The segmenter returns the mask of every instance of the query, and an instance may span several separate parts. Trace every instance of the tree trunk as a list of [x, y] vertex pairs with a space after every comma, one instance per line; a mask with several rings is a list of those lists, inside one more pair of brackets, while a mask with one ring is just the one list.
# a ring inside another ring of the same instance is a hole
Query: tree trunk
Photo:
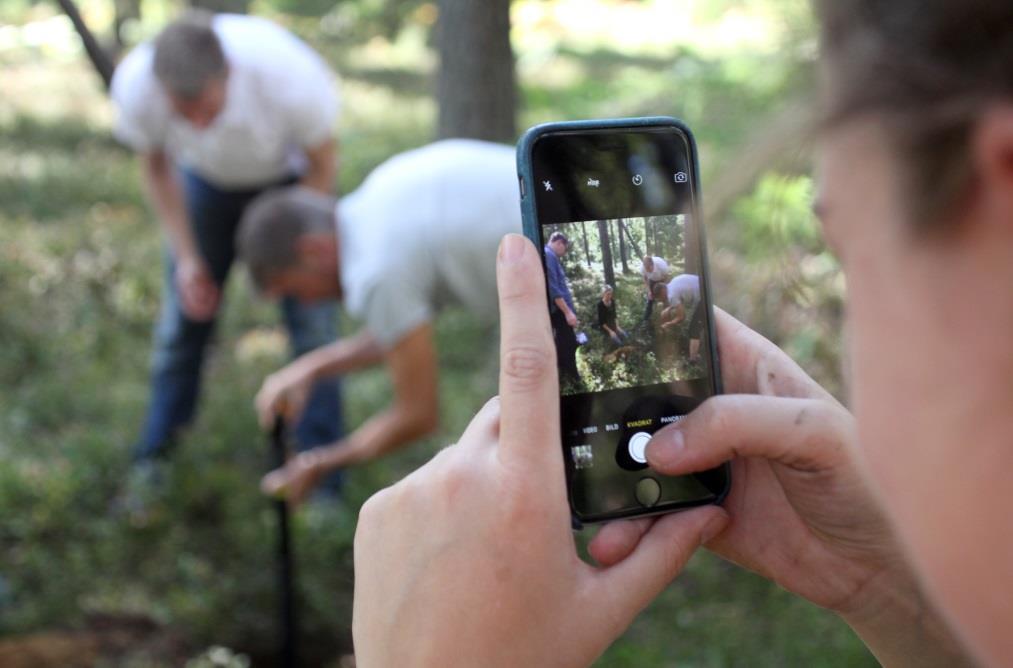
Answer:
[[73, 0], [57, 0], [59, 5], [70, 19], [83, 44], [86, 53], [94, 68], [101, 78], [107, 91], [111, 85], [115, 65], [109, 54], [102, 48], [92, 32], [85, 23], [76, 5]]
[[599, 238], [602, 256], [605, 284], [615, 286], [615, 278], [610, 235], [608, 229], [608, 222], [600, 219], [597, 223], [599, 234]]
[[623, 276], [631, 273], [628, 265], [627, 246], [624, 233], [622, 220], [617, 220], [617, 228], [619, 240], [619, 247], [621, 266]]
[[[619, 222], [621, 234], [624, 233], [635, 255], [638, 259], [642, 259], [645, 255], [641, 251], [631, 232], [624, 222], [620, 220]], [[647, 241], [646, 237], [648, 232], [646, 224], [645, 226], [645, 244]]]
[[436, 27], [436, 41], [440, 64], [437, 79], [437, 98], [439, 109], [438, 134], [439, 138], [462, 137], [513, 143], [516, 138], [515, 114], [517, 97], [513, 54], [510, 43], [509, 0], [438, 0], [438, 19]]
[[589, 249], [589, 245], [586, 228], [586, 223], [582, 221], [581, 224], [581, 236], [585, 253], [587, 267], [590, 269], [592, 265], [592, 262]]

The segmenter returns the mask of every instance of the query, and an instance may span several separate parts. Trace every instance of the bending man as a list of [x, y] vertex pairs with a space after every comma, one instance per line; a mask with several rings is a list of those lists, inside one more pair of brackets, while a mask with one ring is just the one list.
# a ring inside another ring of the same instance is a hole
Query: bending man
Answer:
[[356, 191], [339, 201], [299, 187], [268, 193], [255, 202], [245, 216], [239, 236], [239, 250], [260, 290], [269, 297], [295, 297], [305, 303], [334, 298], [343, 301], [349, 312], [366, 323], [359, 334], [303, 356], [265, 380], [256, 402], [262, 423], [268, 426], [279, 411], [292, 420], [300, 414], [315, 382], [384, 362], [393, 379], [393, 403], [346, 438], [296, 457], [286, 467], [265, 477], [264, 490], [270, 493], [284, 493], [295, 502], [303, 498], [325, 472], [378, 457], [436, 430], [438, 412], [436, 352], [433, 337], [433, 320], [442, 305], [455, 302], [489, 323], [497, 320], [495, 260], [499, 239], [507, 232], [521, 230], [514, 151], [511, 147], [470, 140], [447, 140], [396, 156], [376, 168]]

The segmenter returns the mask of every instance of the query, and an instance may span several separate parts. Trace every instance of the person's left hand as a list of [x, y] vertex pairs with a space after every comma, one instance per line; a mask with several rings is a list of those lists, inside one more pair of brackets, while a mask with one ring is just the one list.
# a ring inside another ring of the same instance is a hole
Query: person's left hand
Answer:
[[497, 264], [502, 332], [500, 394], [480, 411], [457, 442], [399, 483], [373, 496], [362, 508], [355, 539], [355, 585], [353, 633], [359, 665], [468, 666], [588, 666], [628, 625], [640, 610], [679, 572], [696, 548], [724, 529], [728, 517], [720, 507], [710, 506], [659, 518], [626, 557], [601, 570], [579, 559], [571, 533], [560, 439], [558, 384], [540, 260], [536, 249], [522, 237], [510, 234], [502, 242]]
[[294, 506], [301, 504], [327, 474], [354, 462], [356, 452], [346, 440], [332, 445], [316, 447], [298, 454], [287, 461], [285, 465], [266, 474], [261, 480], [261, 491], [267, 495], [286, 499]]

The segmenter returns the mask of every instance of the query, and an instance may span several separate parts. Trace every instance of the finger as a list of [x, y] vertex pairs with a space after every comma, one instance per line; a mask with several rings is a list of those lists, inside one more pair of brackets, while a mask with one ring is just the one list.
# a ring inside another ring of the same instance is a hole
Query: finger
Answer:
[[545, 286], [540, 257], [532, 244], [521, 235], [509, 234], [501, 242], [497, 263], [497, 275], [501, 327], [500, 394], [501, 426], [501, 456], [519, 459], [526, 462], [563, 463], [557, 448], [545, 448], [547, 436], [558, 440], [559, 428], [558, 388], [554, 344], [550, 330]]
[[770, 341], [721, 309], [715, 306], [714, 311], [724, 391], [729, 393], [764, 394], [789, 397], [812, 398], [833, 398], [814, 381], [789, 357]]
[[494, 396], [486, 402], [473, 418], [462, 434], [457, 444], [466, 443], [491, 444], [495, 443], [499, 432], [500, 414], [500, 400], [498, 396]]
[[708, 469], [737, 457], [762, 457], [800, 470], [815, 471], [835, 466], [845, 454], [845, 448], [855, 440], [853, 418], [842, 408], [828, 401], [748, 395], [723, 395], [710, 398], [682, 420], [655, 433], [646, 449], [648, 462], [657, 472], [672, 475]]
[[705, 506], [686, 511], [667, 515], [658, 519], [639, 541], [635, 549], [622, 561], [596, 574], [604, 602], [613, 611], [612, 622], [618, 622], [624, 627], [678, 575], [698, 547], [718, 534], [728, 523], [728, 514], [719, 506]]
[[588, 551], [592, 558], [602, 567], [609, 567], [625, 559], [634, 549], [642, 537], [654, 523], [654, 518], [638, 518], [640, 519], [616, 521], [603, 525], [588, 545]]

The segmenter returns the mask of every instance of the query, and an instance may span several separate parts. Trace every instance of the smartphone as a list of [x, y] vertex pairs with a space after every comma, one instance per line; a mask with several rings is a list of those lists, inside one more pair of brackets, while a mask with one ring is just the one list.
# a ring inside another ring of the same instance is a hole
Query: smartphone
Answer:
[[722, 391], [700, 207], [697, 151], [692, 133], [680, 120], [664, 117], [548, 123], [531, 128], [518, 143], [518, 164], [525, 235], [541, 249], [560, 380], [561, 437], [569, 500], [575, 525], [669, 512], [722, 501], [731, 485], [729, 465], [686, 476], [662, 476], [648, 467], [644, 450], [654, 431], [679, 420], [707, 398]]

